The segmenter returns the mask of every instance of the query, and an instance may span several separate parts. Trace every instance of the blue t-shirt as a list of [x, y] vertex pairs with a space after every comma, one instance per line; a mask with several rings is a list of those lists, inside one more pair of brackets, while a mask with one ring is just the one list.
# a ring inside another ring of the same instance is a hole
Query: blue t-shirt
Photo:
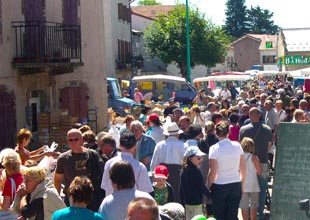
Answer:
[[103, 217], [98, 213], [91, 211], [90, 210], [86, 208], [72, 207], [69, 207], [62, 209], [55, 212], [54, 213], [52, 216], [52, 220], [94, 220], [103, 220]]

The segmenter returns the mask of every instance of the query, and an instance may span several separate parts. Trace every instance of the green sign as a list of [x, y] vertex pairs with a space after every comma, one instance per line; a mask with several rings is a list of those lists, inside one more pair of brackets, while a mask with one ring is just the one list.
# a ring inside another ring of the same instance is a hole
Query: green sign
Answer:
[[305, 199], [309, 198], [310, 193], [310, 189], [309, 185], [310, 181], [310, 168], [309, 164], [310, 154], [310, 149], [309, 145], [310, 141], [310, 135], [309, 137], [310, 127], [308, 123], [280, 123], [278, 128], [275, 164], [275, 173], [273, 185], [271, 210], [270, 213], [270, 220], [290, 220], [294, 219], [303, 220], [309, 220], [305, 212], [299, 209], [299, 201]]
[[266, 46], [265, 44], [266, 48], [266, 49], [273, 48], [273, 46], [272, 42], [266, 42]]
[[282, 56], [284, 57], [280, 57], [278, 63], [279, 61], [279, 64], [291, 65], [306, 64], [310, 64], [310, 56]]

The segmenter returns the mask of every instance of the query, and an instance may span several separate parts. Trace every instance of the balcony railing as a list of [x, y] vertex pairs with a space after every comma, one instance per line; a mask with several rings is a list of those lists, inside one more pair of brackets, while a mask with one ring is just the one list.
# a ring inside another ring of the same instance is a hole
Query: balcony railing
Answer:
[[59, 23], [34, 21], [28, 22], [22, 21], [24, 22], [13, 22], [12, 25], [15, 39], [15, 51], [13, 61], [14, 64], [31, 64], [60, 63], [82, 63], [81, 56], [81, 33], [79, 25], [67, 25]]

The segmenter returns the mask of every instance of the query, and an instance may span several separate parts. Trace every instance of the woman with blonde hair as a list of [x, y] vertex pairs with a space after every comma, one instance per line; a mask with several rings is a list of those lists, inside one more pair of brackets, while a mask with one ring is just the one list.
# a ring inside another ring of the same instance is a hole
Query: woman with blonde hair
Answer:
[[1, 159], [1, 163], [4, 168], [2, 175], [5, 176], [4, 179], [4, 183], [2, 191], [3, 200], [2, 205], [2, 209], [3, 211], [7, 211], [10, 207], [14, 199], [16, 194], [16, 190], [24, 181], [23, 177], [21, 173], [21, 161], [18, 154], [12, 149], [7, 148], [1, 151], [1, 156], [0, 154]]
[[[257, 210], [259, 203], [259, 195], [260, 189], [257, 176], [261, 175], [260, 162], [259, 158], [255, 154], [255, 147], [253, 139], [246, 137], [244, 137], [241, 142], [241, 145], [244, 151], [244, 155], [246, 163], [246, 172], [242, 196], [239, 206], [242, 211], [243, 220], [249, 220], [247, 219], [256, 220], [257, 218]], [[249, 206], [250, 208], [250, 217], [249, 214]]]
[[[18, 219], [41, 220], [49, 220], [55, 211], [66, 207], [65, 203], [62, 200], [53, 184], [46, 176], [45, 170], [43, 168], [37, 166], [25, 168], [24, 172], [25, 184], [20, 185], [16, 193], [17, 194], [14, 201], [14, 210], [20, 212], [21, 217]], [[26, 204], [21, 204], [21, 209], [19, 210], [21, 199], [26, 195]]]
[[36, 150], [32, 151], [28, 151], [26, 148], [29, 144], [32, 137], [32, 135], [31, 131], [25, 128], [21, 128], [17, 135], [17, 144], [15, 148], [15, 150], [19, 155], [23, 166], [24, 164], [25, 166], [26, 161], [31, 160], [38, 162], [40, 160], [45, 156], [59, 157], [60, 153], [56, 152], [51, 152], [45, 151], [46, 147], [47, 146], [42, 146], [42, 147]]
[[295, 123], [306, 122], [305, 116], [305, 112], [301, 109], [296, 109], [293, 114], [293, 120], [290, 122]]
[[287, 117], [286, 111], [282, 108], [283, 104], [282, 100], [277, 100], [275, 104], [275, 109], [277, 114], [278, 114], [280, 122], [282, 122], [286, 120], [286, 115]]
[[198, 125], [202, 127], [203, 127], [205, 123], [205, 119], [203, 111], [202, 113], [200, 109], [198, 106], [194, 106], [196, 107], [192, 107], [191, 112], [192, 110], [193, 123], [194, 125]]

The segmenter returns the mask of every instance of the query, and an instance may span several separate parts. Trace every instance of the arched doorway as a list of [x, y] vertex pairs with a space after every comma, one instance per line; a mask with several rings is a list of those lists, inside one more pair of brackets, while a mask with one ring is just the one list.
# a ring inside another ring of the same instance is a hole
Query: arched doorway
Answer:
[[47, 95], [45, 91], [41, 90], [31, 90], [29, 96], [29, 104], [27, 107], [28, 109], [26, 110], [27, 118], [27, 122], [31, 128], [32, 131], [34, 132], [38, 131], [38, 113], [41, 112], [45, 112], [49, 109], [47, 99]]

